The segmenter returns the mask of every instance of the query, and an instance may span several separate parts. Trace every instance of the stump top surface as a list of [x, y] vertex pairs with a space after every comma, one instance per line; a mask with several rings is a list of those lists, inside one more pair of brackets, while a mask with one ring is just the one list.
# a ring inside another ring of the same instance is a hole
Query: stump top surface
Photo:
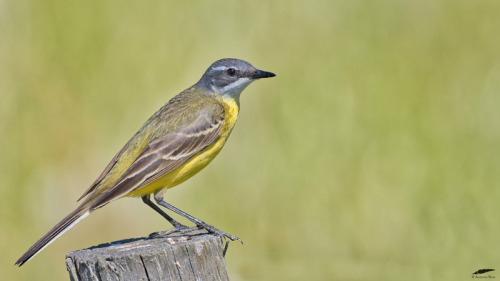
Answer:
[[176, 232], [171, 233], [166, 236], [153, 236], [153, 234], [147, 237], [125, 239], [108, 243], [104, 243], [99, 245], [75, 251], [69, 252], [66, 257], [72, 257], [77, 254], [80, 255], [84, 254], [91, 255], [101, 255], [112, 252], [116, 255], [122, 253], [126, 255], [131, 251], [137, 251], [139, 248], [142, 251], [146, 251], [161, 248], [167, 246], [181, 245], [201, 241], [206, 241], [208, 236], [214, 239], [221, 239], [216, 234], [208, 233], [204, 230], [196, 230], [184, 233]]

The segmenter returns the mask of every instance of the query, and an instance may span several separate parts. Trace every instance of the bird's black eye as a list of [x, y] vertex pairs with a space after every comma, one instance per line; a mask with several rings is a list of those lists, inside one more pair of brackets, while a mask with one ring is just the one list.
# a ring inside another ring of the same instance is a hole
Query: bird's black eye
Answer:
[[232, 77], [236, 74], [236, 70], [233, 68], [228, 68], [226, 71], [227, 75], [231, 77]]

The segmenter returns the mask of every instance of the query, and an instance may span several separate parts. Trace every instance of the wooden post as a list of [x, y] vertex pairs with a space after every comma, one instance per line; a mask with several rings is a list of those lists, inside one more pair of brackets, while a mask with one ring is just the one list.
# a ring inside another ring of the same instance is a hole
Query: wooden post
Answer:
[[151, 235], [147, 238], [128, 239], [114, 242], [68, 253], [66, 257], [66, 265], [72, 281], [142, 280], [146, 281], [159, 280], [229, 280], [223, 254], [224, 248], [222, 240], [219, 236], [199, 229], [185, 233], [174, 232], [165, 236]]

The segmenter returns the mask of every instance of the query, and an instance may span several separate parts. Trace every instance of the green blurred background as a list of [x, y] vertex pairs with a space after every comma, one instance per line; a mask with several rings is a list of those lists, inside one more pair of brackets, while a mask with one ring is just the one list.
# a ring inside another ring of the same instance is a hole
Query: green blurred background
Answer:
[[77, 225], [20, 269], [12, 264], [35, 241], [77, 205], [76, 201], [121, 147], [151, 114], [176, 94], [196, 82], [210, 64], [221, 57], [234, 57], [247, 60], [257, 67], [277, 73], [278, 77], [253, 83], [242, 95], [240, 119], [224, 150], [212, 164], [193, 179], [166, 193], [168, 202], [246, 241], [243, 246], [233, 242], [226, 257], [231, 280], [468, 280], [477, 268], [500, 268], [500, 203], [500, 2], [495, 0], [411, 1], [372, 0], [354, 1], [96, 1], [44, 1], [0, 1], [0, 198], [0, 275], [2, 280], [68, 280], [63, 257], [69, 251], [119, 239], [144, 236], [169, 227], [165, 221], [137, 199], [123, 199], [108, 205]]

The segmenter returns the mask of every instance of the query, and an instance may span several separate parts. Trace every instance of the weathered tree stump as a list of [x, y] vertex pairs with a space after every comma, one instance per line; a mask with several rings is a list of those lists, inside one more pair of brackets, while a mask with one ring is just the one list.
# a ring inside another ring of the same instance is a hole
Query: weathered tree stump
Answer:
[[219, 236], [199, 230], [186, 233], [175, 232], [164, 236], [149, 235], [151, 237], [122, 240], [68, 253], [66, 257], [66, 265], [72, 281], [142, 280], [229, 280], [227, 273], [223, 252], [224, 248], [222, 240]]

